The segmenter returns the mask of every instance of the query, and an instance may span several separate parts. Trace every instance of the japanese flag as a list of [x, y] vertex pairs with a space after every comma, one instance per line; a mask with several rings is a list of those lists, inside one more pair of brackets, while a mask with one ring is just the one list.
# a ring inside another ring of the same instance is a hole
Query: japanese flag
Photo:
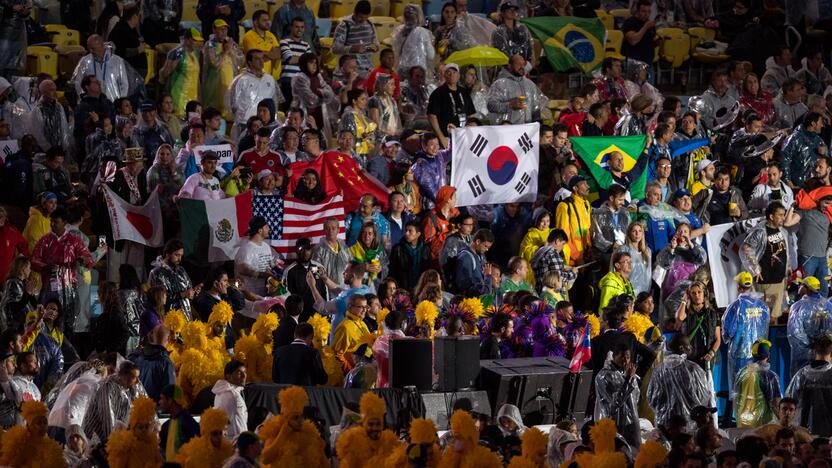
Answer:
[[454, 129], [452, 135], [452, 164], [451, 185], [457, 188], [457, 206], [465, 206], [519, 202], [532, 202], [536, 200], [538, 187], [539, 155], [539, 122], [521, 125], [481, 126]]
[[154, 190], [143, 206], [133, 205], [124, 200], [104, 184], [104, 196], [110, 217], [114, 240], [128, 240], [153, 247], [161, 247], [164, 241], [161, 210], [159, 201], [158, 189]]

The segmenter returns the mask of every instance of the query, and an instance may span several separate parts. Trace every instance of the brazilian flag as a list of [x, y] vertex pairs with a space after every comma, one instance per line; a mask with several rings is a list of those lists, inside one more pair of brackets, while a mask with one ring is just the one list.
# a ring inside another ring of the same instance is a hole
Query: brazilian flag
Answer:
[[602, 22], [598, 18], [590, 19], [574, 17], [534, 17], [520, 20], [541, 43], [547, 58], [556, 71], [563, 72], [574, 69], [579, 69], [587, 75], [600, 66], [605, 56], [605, 48], [606, 30]]
[[[594, 180], [600, 188], [606, 190], [614, 182], [607, 166], [607, 159], [609, 154], [616, 151], [622, 154], [624, 158], [624, 173], [630, 171], [635, 165], [638, 157], [649, 157], [642, 154], [646, 145], [647, 135], [633, 135], [633, 136], [591, 137], [570, 137], [572, 148], [576, 154], [582, 161]], [[649, 170], [645, 169], [636, 181], [631, 181], [630, 194], [633, 199], [643, 199]]]

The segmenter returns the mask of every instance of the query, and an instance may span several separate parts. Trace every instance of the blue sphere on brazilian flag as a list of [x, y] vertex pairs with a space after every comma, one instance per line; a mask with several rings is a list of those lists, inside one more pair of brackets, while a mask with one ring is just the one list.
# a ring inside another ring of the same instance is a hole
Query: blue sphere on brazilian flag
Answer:
[[605, 53], [605, 39], [606, 31], [600, 20], [569, 17], [535, 17], [522, 20], [536, 38], [541, 41], [547, 58], [556, 71], [566, 71], [577, 68], [587, 74], [598, 67], [604, 59]]

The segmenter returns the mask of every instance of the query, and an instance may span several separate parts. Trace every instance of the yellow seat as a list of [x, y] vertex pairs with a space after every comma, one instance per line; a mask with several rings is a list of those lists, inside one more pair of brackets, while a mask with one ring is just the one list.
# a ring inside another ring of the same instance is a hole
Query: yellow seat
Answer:
[[404, 7], [408, 4], [413, 4], [421, 8], [422, 6], [422, 0], [405, 1], [403, 0], [391, 0], [390, 5], [390, 12], [389, 16], [397, 18], [397, 21], [402, 22], [402, 21], [399, 17], [403, 16]]
[[394, 18], [383, 16], [374, 16], [369, 18], [369, 20], [376, 30], [376, 35], [379, 41], [380, 42], [392, 36], [393, 30], [399, 24]]
[[269, 4], [264, 0], [245, 0], [244, 3], [246, 14], [250, 17], [255, 11], [259, 10], [263, 10], [268, 12], [269, 8]]
[[380, 17], [390, 16], [390, 0], [370, 0], [372, 8], [371, 12], [371, 16], [382, 16]]
[[198, 2], [195, 0], [183, 0], [183, 12], [181, 20], [183, 22], [187, 22], [200, 21], [197, 15], [197, 6]]
[[78, 45], [57, 45], [54, 50], [58, 55], [58, 72], [59, 76], [65, 79], [71, 78], [73, 72], [80, 59], [87, 53], [85, 47]]
[[597, 16], [601, 21], [604, 25], [607, 30], [611, 30], [615, 29], [615, 18], [604, 10], [599, 9], [594, 11]]
[[48, 74], [54, 80], [58, 78], [58, 53], [48, 47], [38, 46], [29, 46], [27, 49], [26, 73], [33, 76], [42, 73]]
[[624, 19], [628, 18], [631, 14], [629, 9], [625, 8], [620, 8], [622, 9], [613, 9], [609, 11], [609, 14], [614, 17]]
[[147, 59], [147, 70], [145, 78], [145, 84], [149, 84], [152, 79], [156, 76], [156, 62], [157, 56], [156, 51], [150, 48], [146, 48], [144, 52], [145, 52]]
[[57, 45], [80, 45], [80, 35], [79, 31], [71, 29], [61, 29], [56, 31], [49, 33], [51, 37], [51, 41]]
[[331, 0], [329, 3], [330, 13], [330, 17], [334, 19], [337, 18], [341, 18], [353, 14], [355, 6], [358, 0]]
[[[690, 36], [685, 33], [680, 28], [662, 28], [656, 31], [656, 36], [661, 39], [656, 56], [657, 58], [657, 82], [660, 82], [661, 78], [663, 72], [669, 72], [671, 84], [675, 78], [675, 70], [681, 67], [684, 62], [690, 58]], [[662, 69], [663, 62], [670, 65], [669, 69]]]
[[717, 32], [714, 30], [702, 27], [692, 27], [687, 30], [690, 38], [690, 56], [692, 59], [689, 63], [689, 75], [691, 75], [693, 70], [694, 62], [701, 64], [698, 70], [699, 83], [703, 83], [704, 69], [706, 65], [713, 64], [719, 64], [728, 61], [731, 57], [726, 54], [707, 54], [699, 52], [696, 49], [701, 43], [714, 40]]
[[607, 55], [617, 58], [621, 56], [621, 50], [623, 42], [624, 36], [623, 32], [619, 30], [607, 30], [607, 34], [605, 44], [605, 51]]
[[307, 0], [306, 3], [307, 7], [311, 10], [313, 14], [316, 19], [319, 17], [319, 12], [321, 1], [322, 0]]
[[329, 37], [320, 38], [320, 58], [321, 66], [329, 70], [334, 70], [337, 66], [338, 61], [338, 57], [332, 53], [331, 48], [335, 38]]
[[58, 31], [67, 29], [66, 25], [60, 24], [48, 24], [44, 26], [47, 33], [53, 33]]

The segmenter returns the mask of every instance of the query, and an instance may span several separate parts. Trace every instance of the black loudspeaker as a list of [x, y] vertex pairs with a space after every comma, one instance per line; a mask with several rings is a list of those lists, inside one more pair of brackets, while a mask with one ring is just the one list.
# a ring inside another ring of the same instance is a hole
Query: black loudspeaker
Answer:
[[575, 407], [582, 411], [586, 406], [591, 378], [591, 370], [583, 369], [578, 375], [570, 373], [568, 360], [561, 358], [520, 358], [516, 359], [488, 360], [481, 361], [481, 376], [482, 388], [487, 390], [494, 414], [503, 404], [508, 403], [518, 407], [524, 419], [529, 425], [542, 424], [553, 424], [558, 416], [572, 415], [577, 420], [583, 419], [583, 413], [575, 412]]
[[422, 393], [421, 396], [425, 409], [425, 418], [430, 419], [435, 423], [438, 430], [448, 430], [450, 416], [452, 415], [454, 406], [461, 400], [465, 399], [470, 402], [471, 411], [491, 416], [491, 408], [486, 391], [461, 391], [459, 392], [437, 393]]
[[389, 341], [389, 363], [388, 374], [391, 388], [403, 388], [409, 386], [414, 386], [421, 391], [430, 391], [432, 387], [432, 371], [431, 367], [432, 345], [431, 341], [426, 339], [396, 339]]
[[480, 341], [478, 337], [470, 336], [462, 336], [458, 337], [436, 337], [434, 341], [435, 351], [435, 369], [439, 377], [439, 391], [450, 392], [465, 389], [472, 389], [479, 374]]

